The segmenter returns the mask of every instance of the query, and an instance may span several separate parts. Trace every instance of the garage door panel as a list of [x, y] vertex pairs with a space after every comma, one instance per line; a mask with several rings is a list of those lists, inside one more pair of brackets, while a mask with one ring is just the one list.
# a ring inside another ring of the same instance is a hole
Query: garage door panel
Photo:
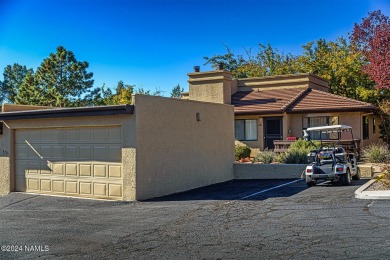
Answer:
[[110, 184], [108, 185], [109, 189], [109, 196], [114, 197], [121, 197], [122, 195], [122, 185], [114, 184]]
[[24, 143], [24, 141], [29, 139], [28, 132], [27, 130], [18, 130], [18, 134], [15, 137], [15, 142], [18, 143]]
[[78, 174], [77, 168], [77, 164], [75, 164], [67, 163], [65, 166], [65, 174], [69, 176], [69, 175], [72, 176], [77, 176]]
[[93, 191], [95, 196], [107, 196], [107, 184], [105, 183], [97, 183], [95, 182], [93, 186]]
[[58, 193], [64, 193], [65, 189], [65, 181], [63, 180], [53, 180], [52, 184], [53, 188], [53, 192]]
[[64, 131], [65, 139], [66, 141], [71, 142], [76, 142], [80, 141], [80, 130], [78, 129], [65, 129]]
[[64, 142], [65, 138], [64, 130], [60, 129], [53, 129], [51, 135], [52, 133], [52, 141], [59, 143], [60, 142]]
[[121, 166], [111, 165], [109, 165], [109, 177], [114, 178], [119, 178], [123, 177], [121, 175]]
[[69, 194], [76, 194], [80, 193], [78, 191], [78, 185], [77, 181], [67, 181], [65, 182], [66, 184], [66, 193]]
[[94, 146], [93, 149], [93, 159], [96, 160], [102, 160], [107, 161], [107, 147], [105, 146]]
[[107, 140], [107, 129], [102, 128], [98, 128], [93, 130], [93, 140], [95, 141], [102, 142], [106, 142]]
[[53, 163], [52, 165], [52, 169], [53, 175], [64, 175], [64, 164], [62, 163]]
[[73, 159], [78, 159], [80, 158], [79, 147], [80, 146], [74, 145], [68, 145], [70, 146], [66, 146], [65, 149], [66, 155], [66, 159], [72, 160]]
[[93, 141], [93, 134], [90, 129], [79, 129], [79, 133], [80, 141], [86, 142], [90, 142]]
[[51, 180], [49, 179], [40, 179], [40, 190], [43, 192], [51, 192], [52, 190]]
[[28, 158], [28, 149], [27, 145], [21, 144], [17, 144], [15, 147], [16, 151], [15, 152], [16, 157], [21, 159]]
[[93, 172], [93, 176], [96, 177], [107, 177], [106, 173], [107, 173], [106, 169], [106, 165], [103, 165], [95, 164], [93, 168], [94, 169]]
[[92, 146], [88, 146], [82, 145], [79, 149], [80, 153], [79, 154], [79, 158], [82, 160], [91, 160], [93, 159]]
[[121, 162], [121, 157], [122, 155], [121, 150], [121, 146], [117, 145], [115, 146], [109, 146], [108, 149], [108, 161], [113, 162]]
[[40, 136], [40, 141], [44, 142], [48, 142], [52, 141], [52, 136], [53, 130], [45, 129], [41, 129], [40, 132], [41, 133]]
[[79, 175], [82, 176], [88, 177], [92, 176], [92, 172], [91, 170], [92, 166], [89, 164], [80, 164], [79, 169]]
[[65, 157], [65, 146], [61, 145], [53, 145], [52, 148], [52, 159], [64, 159]]
[[119, 128], [109, 128], [108, 131], [108, 141], [113, 142], [115, 142], [120, 143], [122, 139], [121, 134], [121, 128], [117, 127]]
[[46, 158], [52, 158], [52, 146], [48, 145], [41, 145], [40, 148], [40, 153], [41, 157]]
[[15, 138], [16, 156], [16, 165], [15, 169], [16, 179], [16, 190], [39, 193], [98, 198], [121, 199], [123, 191], [123, 179], [121, 157], [121, 127], [96, 127], [94, 128], [54, 129], [42, 129], [16, 130]]
[[39, 178], [28, 178], [27, 181], [27, 191], [39, 191], [40, 189], [40, 182]]
[[25, 172], [29, 174], [40, 174], [41, 167], [40, 163], [34, 162], [29, 162], [28, 165], [28, 167]]
[[82, 195], [93, 195], [92, 192], [92, 183], [90, 182], [81, 182], [79, 183], [80, 193]]
[[28, 133], [28, 140], [39, 140], [39, 141], [41, 140], [41, 136], [40, 132], [42, 131], [39, 130], [37, 131], [28, 131], [29, 135]]
[[27, 190], [26, 183], [26, 179], [24, 173], [22, 176], [18, 175], [16, 175], [15, 180], [15, 190], [18, 191], [25, 191]]

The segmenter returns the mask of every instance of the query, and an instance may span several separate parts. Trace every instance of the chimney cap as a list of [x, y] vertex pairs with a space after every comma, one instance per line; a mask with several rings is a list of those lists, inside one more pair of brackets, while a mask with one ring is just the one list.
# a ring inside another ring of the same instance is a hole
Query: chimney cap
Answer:
[[218, 70], [223, 70], [224, 64], [222, 63], [218, 63], [217, 66]]
[[193, 69], [194, 67], [194, 72], [200, 72], [200, 66], [194, 66]]

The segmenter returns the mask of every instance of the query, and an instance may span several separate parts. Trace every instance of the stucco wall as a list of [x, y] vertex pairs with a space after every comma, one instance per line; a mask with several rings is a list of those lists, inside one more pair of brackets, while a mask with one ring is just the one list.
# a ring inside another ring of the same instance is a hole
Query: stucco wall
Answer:
[[306, 164], [246, 164], [234, 163], [234, 179], [288, 179], [301, 178], [302, 174], [306, 167]]
[[212, 72], [194, 73], [188, 73], [189, 79], [188, 81], [190, 85], [189, 92], [189, 99], [191, 100], [207, 102], [226, 104], [230, 104], [231, 102], [232, 88], [234, 88], [232, 84], [236, 84], [236, 81], [232, 81], [231, 77], [229, 72], [223, 71], [210, 71]]
[[10, 171], [11, 165], [10, 161], [11, 145], [10, 141], [11, 131], [5, 126], [3, 126], [3, 133], [0, 137], [0, 195], [4, 195], [9, 193], [10, 192], [11, 182], [11, 178]]
[[[231, 180], [233, 176], [234, 146], [234, 118], [233, 107], [229, 105], [215, 104], [167, 98], [136, 95], [135, 100], [136, 134], [137, 138], [136, 174], [136, 200], [142, 200], [187, 190], [215, 183]], [[201, 121], [196, 120], [196, 113], [200, 113]]]
[[135, 163], [136, 151], [135, 120], [134, 115], [116, 115], [114, 116], [76, 117], [41, 119], [29, 119], [5, 121], [4, 130], [4, 134], [0, 137], [1, 144], [6, 143], [5, 147], [6, 147], [7, 156], [0, 156], [0, 194], [6, 194], [13, 190], [12, 179], [14, 172], [13, 167], [15, 158], [9, 156], [14, 154], [13, 142], [14, 143], [12, 132], [16, 129], [52, 128], [75, 127], [109, 126], [115, 126], [119, 125], [126, 131], [121, 131], [122, 135], [122, 158], [123, 166], [122, 170], [123, 174], [123, 198], [126, 200], [135, 200]]

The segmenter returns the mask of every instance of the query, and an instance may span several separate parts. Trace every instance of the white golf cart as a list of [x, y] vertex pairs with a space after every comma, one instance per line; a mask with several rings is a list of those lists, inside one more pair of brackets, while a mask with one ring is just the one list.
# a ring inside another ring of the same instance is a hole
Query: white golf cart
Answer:
[[[315, 136], [320, 139], [321, 143], [320, 147], [311, 151], [308, 155], [308, 165], [305, 171], [305, 177], [307, 185], [310, 186], [316, 185], [318, 180], [330, 181], [333, 183], [338, 181], [343, 185], [348, 185], [351, 183], [351, 179], [358, 180], [360, 179], [360, 171], [357, 165], [358, 151], [357, 143], [353, 138], [352, 127], [344, 125], [334, 125], [328, 126], [312, 127], [304, 130], [304, 138], [310, 141], [310, 135]], [[350, 135], [352, 139], [341, 140]]]

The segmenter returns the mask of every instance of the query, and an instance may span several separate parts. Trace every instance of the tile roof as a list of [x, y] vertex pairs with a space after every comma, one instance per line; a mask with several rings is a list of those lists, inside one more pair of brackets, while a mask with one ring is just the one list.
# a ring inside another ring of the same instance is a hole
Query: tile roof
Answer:
[[365, 111], [372, 111], [376, 108], [371, 104], [340, 96], [317, 90], [312, 89], [308, 87], [302, 87], [300, 88], [292, 88], [265, 90], [256, 90], [248, 92], [238, 92], [232, 95], [232, 103], [235, 107], [235, 114], [260, 114], [293, 113], [327, 112], [342, 112]]

